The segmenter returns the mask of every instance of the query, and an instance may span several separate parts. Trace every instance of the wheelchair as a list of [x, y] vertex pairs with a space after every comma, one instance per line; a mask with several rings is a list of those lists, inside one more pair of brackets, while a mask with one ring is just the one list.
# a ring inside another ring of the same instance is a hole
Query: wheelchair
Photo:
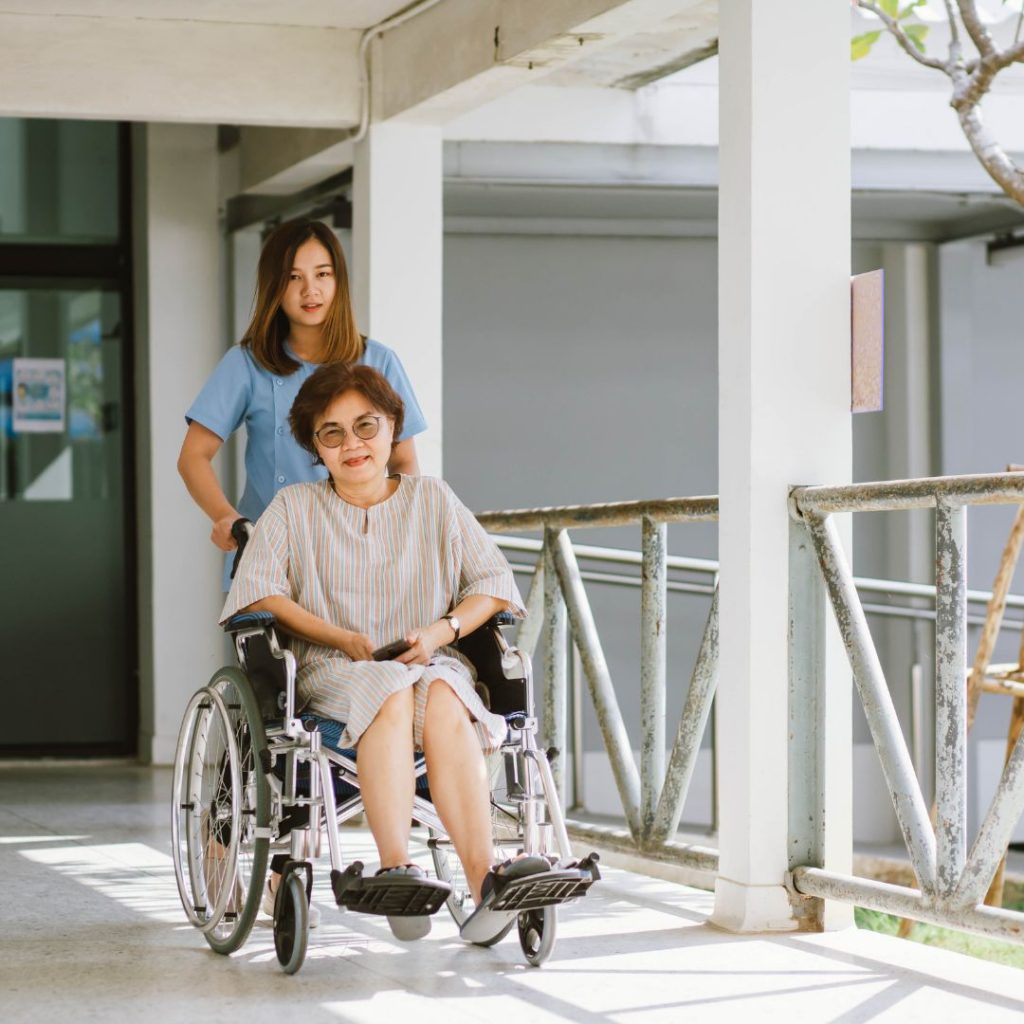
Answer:
[[[188, 702], [178, 737], [173, 777], [172, 850], [178, 890], [186, 916], [216, 952], [227, 955], [241, 948], [249, 936], [262, 900], [272, 846], [289, 850], [274, 859], [282, 874], [274, 909], [273, 936], [278, 963], [289, 975], [300, 969], [307, 951], [313, 866], [326, 835], [335, 901], [347, 911], [403, 917], [434, 914], [444, 904], [461, 931], [475, 907], [457, 855], [429, 798], [429, 781], [422, 755], [417, 755], [413, 820], [425, 830], [437, 882], [410, 886], [404, 878], [364, 877], [361, 861], [344, 864], [338, 826], [363, 811], [354, 750], [339, 750], [340, 724], [296, 711], [295, 656], [279, 641], [273, 615], [262, 611], [236, 614], [223, 627], [232, 636], [239, 667], [222, 667]], [[479, 694], [492, 712], [505, 716], [509, 731], [499, 753], [489, 756], [494, 853], [545, 858], [551, 868], [543, 874], [497, 881], [486, 901], [490, 929], [462, 936], [477, 945], [493, 946], [515, 927], [526, 962], [539, 967], [555, 948], [557, 906], [581, 898], [599, 877], [596, 853], [574, 861], [550, 766], [557, 752], [537, 748], [530, 659], [506, 640], [500, 628], [513, 620], [504, 612], [458, 642], [458, 647], [477, 669]]]

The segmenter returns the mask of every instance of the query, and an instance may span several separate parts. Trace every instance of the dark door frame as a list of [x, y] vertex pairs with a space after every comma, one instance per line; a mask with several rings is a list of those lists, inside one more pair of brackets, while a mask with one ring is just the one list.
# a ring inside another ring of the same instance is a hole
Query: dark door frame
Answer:
[[121, 303], [121, 428], [122, 432], [123, 556], [125, 591], [125, 678], [121, 681], [124, 698], [124, 740], [102, 744], [0, 745], [0, 757], [53, 756], [134, 756], [138, 749], [140, 686], [138, 624], [138, 544], [136, 490], [134, 295], [132, 218], [131, 131], [127, 123], [118, 124], [118, 239], [108, 244], [38, 243], [0, 242], [0, 285], [21, 289], [99, 287], [118, 292]]

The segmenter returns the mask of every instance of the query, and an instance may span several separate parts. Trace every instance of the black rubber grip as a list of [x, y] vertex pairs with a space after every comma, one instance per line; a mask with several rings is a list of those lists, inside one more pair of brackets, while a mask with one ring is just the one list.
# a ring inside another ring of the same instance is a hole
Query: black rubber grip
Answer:
[[236, 573], [245, 547], [249, 538], [251, 523], [247, 518], [240, 518], [235, 520], [231, 527], [231, 535], [237, 544], [235, 556], [232, 563], [230, 578], [234, 579]]

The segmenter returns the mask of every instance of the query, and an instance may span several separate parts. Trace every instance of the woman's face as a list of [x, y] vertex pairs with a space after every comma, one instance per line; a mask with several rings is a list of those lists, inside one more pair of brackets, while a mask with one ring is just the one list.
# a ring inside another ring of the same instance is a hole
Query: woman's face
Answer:
[[299, 247], [289, 274], [289, 280], [281, 302], [281, 308], [291, 324], [309, 327], [322, 326], [334, 299], [337, 285], [335, 271], [330, 252], [322, 243], [314, 239], [309, 239]]
[[317, 451], [331, 476], [340, 486], [349, 487], [369, 483], [386, 475], [387, 465], [392, 453], [393, 422], [358, 391], [348, 390], [335, 399], [315, 422]]

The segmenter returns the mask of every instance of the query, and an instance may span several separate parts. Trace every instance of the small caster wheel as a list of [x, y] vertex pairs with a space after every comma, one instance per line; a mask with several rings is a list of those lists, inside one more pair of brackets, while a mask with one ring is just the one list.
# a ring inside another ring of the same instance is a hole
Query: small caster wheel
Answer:
[[517, 919], [519, 940], [523, 952], [528, 962], [534, 966], [540, 966], [550, 955], [556, 942], [556, 906], [548, 906], [538, 909], [521, 912]]
[[307, 948], [309, 917], [309, 908], [306, 888], [300, 875], [295, 872], [288, 872], [280, 885], [276, 898], [274, 932], [275, 949], [279, 963], [286, 974], [296, 974], [304, 961]]

